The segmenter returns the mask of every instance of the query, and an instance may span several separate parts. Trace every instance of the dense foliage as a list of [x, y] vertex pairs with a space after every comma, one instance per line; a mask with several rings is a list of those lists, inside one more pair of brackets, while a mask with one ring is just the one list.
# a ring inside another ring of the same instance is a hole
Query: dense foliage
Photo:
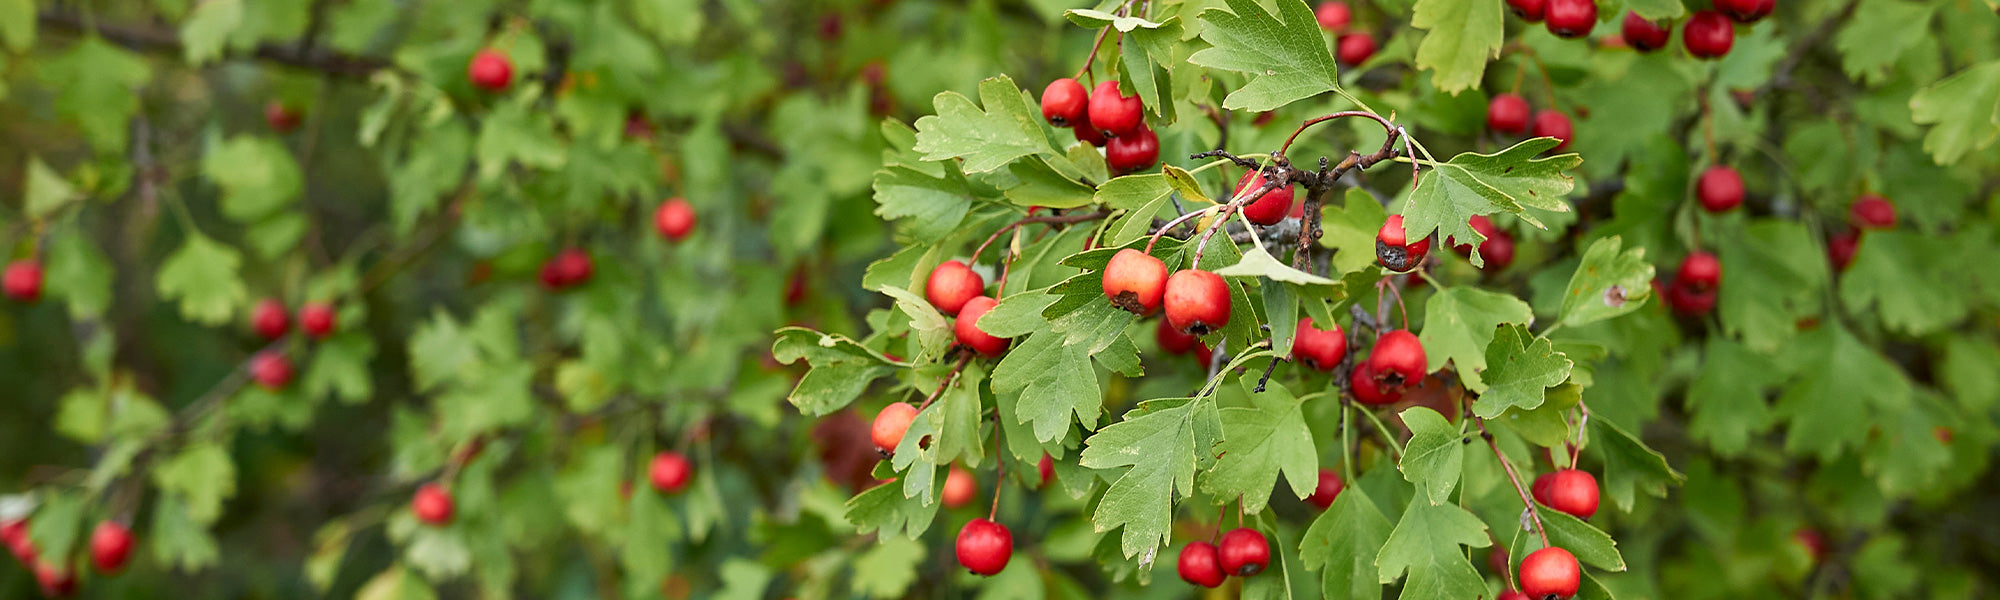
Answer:
[[0, 568], [0, 596], [646, 598], [1046, 597], [1611, 598], [1978, 598], [2000, 593], [1994, 410], [2000, 391], [2000, 7], [1992, 0], [1110, 0], [1085, 8], [1057, 1], [492, 0], [0, 0], [0, 293], [0, 538], [16, 559]]

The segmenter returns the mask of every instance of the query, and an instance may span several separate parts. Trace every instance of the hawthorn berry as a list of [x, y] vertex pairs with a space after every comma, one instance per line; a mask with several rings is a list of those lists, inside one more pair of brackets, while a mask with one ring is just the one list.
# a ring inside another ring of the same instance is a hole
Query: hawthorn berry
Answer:
[[1721, 264], [1714, 254], [1704, 251], [1694, 251], [1684, 258], [1679, 267], [1675, 277], [1675, 283], [1698, 291], [1712, 290], [1719, 286], [1722, 268]]
[[649, 465], [649, 479], [652, 486], [657, 492], [668, 494], [677, 494], [684, 490], [690, 482], [692, 473], [692, 463], [688, 457], [678, 451], [660, 451], [655, 454]]
[[1007, 527], [984, 518], [976, 518], [962, 527], [955, 544], [955, 551], [959, 563], [972, 572], [984, 576], [990, 576], [1002, 571], [1011, 559], [1012, 549], [1012, 537]]
[[1735, 21], [1742, 23], [1752, 23], [1759, 20], [1773, 12], [1776, 0], [1715, 0], [1714, 5], [1715, 10]]
[[1530, 23], [1543, 21], [1547, 0], [1505, 0], [1507, 4], [1513, 12], [1523, 20]]
[[1554, 472], [1539, 475], [1531, 484], [1530, 489], [1531, 495], [1536, 502], [1546, 505], [1550, 503], [1548, 492], [1553, 481], [1554, 477]]
[[942, 491], [942, 503], [947, 508], [959, 508], [967, 505], [972, 501], [977, 491], [977, 483], [971, 474], [960, 466], [953, 464], [949, 469]]
[[1502, 592], [1496, 600], [1532, 600], [1526, 595], [1518, 591], [1509, 589]]
[[1367, 361], [1377, 380], [1384, 382], [1390, 389], [1416, 385], [1428, 372], [1425, 351], [1417, 336], [1404, 329], [1388, 331], [1378, 340]]
[[996, 300], [982, 295], [967, 301], [957, 316], [954, 325], [954, 330], [958, 343], [986, 357], [997, 357], [1004, 353], [1009, 344], [1008, 338], [994, 336], [976, 327], [977, 320], [991, 310], [997, 304]]
[[592, 261], [588, 253], [578, 248], [568, 248], [561, 251], [545, 263], [539, 276], [545, 288], [555, 292], [586, 283], [590, 278], [593, 271]]
[[1318, 478], [1314, 492], [1308, 497], [1307, 501], [1322, 510], [1328, 509], [1344, 489], [1344, 483], [1336, 471], [1330, 468], [1320, 468]]
[[887, 457], [892, 455], [898, 446], [918, 412], [915, 406], [904, 402], [894, 402], [884, 407], [876, 416], [872, 424], [870, 434], [871, 440], [882, 456]]
[[1223, 534], [1219, 551], [1221, 567], [1225, 573], [1240, 576], [1254, 576], [1263, 571], [1270, 563], [1270, 552], [1268, 542], [1264, 534], [1254, 529], [1241, 527]]
[[1652, 52], [1664, 48], [1670, 40], [1671, 32], [1671, 24], [1662, 24], [1640, 16], [1635, 12], [1628, 11], [1621, 28], [1621, 34], [1624, 41], [1635, 50], [1642, 53]]
[[1324, 372], [1331, 372], [1337, 367], [1347, 353], [1347, 341], [1344, 333], [1337, 323], [1330, 324], [1329, 328], [1323, 330], [1314, 326], [1311, 318], [1300, 318], [1292, 351], [1293, 359], [1301, 362], [1311, 368]]
[[307, 302], [299, 309], [299, 320], [301, 328], [309, 337], [316, 339], [323, 339], [332, 333], [336, 327], [337, 317], [335, 309], [329, 304], [322, 302]]
[[1088, 117], [1091, 126], [1111, 137], [1123, 136], [1138, 131], [1143, 122], [1143, 105], [1137, 96], [1125, 96], [1120, 93], [1117, 79], [1108, 79], [1099, 84], [1088, 96], [1087, 109]]
[[1198, 337], [1220, 329], [1228, 323], [1231, 312], [1231, 302], [1228, 289], [1222, 277], [1212, 272], [1196, 269], [1186, 269], [1169, 276], [1164, 296], [1165, 320], [1180, 332]]
[[1315, 18], [1320, 27], [1330, 32], [1341, 33], [1347, 28], [1351, 21], [1352, 16], [1351, 9], [1345, 2], [1337, 1], [1328, 1], [1319, 3], [1315, 9]]
[[1494, 131], [1512, 134], [1519, 134], [1527, 131], [1531, 109], [1524, 97], [1514, 93], [1502, 93], [1493, 97], [1489, 102], [1486, 120], [1487, 126]]
[[956, 260], [951, 260], [940, 264], [933, 269], [926, 282], [926, 299], [943, 314], [954, 316], [960, 312], [968, 301], [975, 297], [983, 295], [985, 283], [983, 277], [969, 267], [966, 263]]
[[1054, 470], [1053, 459], [1051, 455], [1045, 453], [1038, 463], [1037, 467], [1039, 478], [1039, 485], [1046, 488], [1052, 480], [1054, 475]]
[[16, 302], [31, 303], [38, 301], [40, 296], [44, 277], [41, 265], [35, 259], [23, 259], [10, 262], [0, 276], [0, 291]]
[[468, 65], [468, 77], [473, 85], [490, 92], [504, 91], [511, 83], [513, 76], [513, 67], [509, 58], [501, 52], [491, 49], [483, 49], [474, 54]]
[[1551, 474], [1545, 493], [1547, 497], [1544, 503], [1550, 507], [1582, 519], [1588, 519], [1594, 515], [1597, 510], [1599, 502], [1599, 489], [1596, 479], [1590, 473], [1575, 469], [1562, 469]]
[[1377, 41], [1371, 33], [1363, 31], [1341, 35], [1337, 41], [1337, 55], [1339, 63], [1351, 66], [1360, 65], [1372, 57], [1378, 48]]
[[1713, 11], [1697, 11], [1688, 21], [1683, 31], [1683, 42], [1690, 55], [1700, 58], [1718, 58], [1728, 53], [1733, 44], [1734, 33], [1733, 24], [1725, 17]]
[[1099, 131], [1094, 127], [1086, 125], [1072, 128], [1073, 133], [1077, 140], [1087, 143], [1099, 148], [1103, 148], [1108, 144], [1108, 139]]
[[1711, 213], [1722, 213], [1733, 209], [1740, 205], [1744, 196], [1744, 183], [1739, 173], [1733, 167], [1718, 165], [1707, 168], [1699, 177], [1697, 185], [1697, 198], [1703, 208]]
[[252, 329], [260, 336], [268, 340], [274, 340], [281, 337], [290, 329], [290, 319], [287, 310], [278, 300], [266, 298], [258, 302], [252, 309], [251, 318]]
[[1509, 552], [1503, 544], [1495, 544], [1487, 555], [1487, 566], [1490, 572], [1496, 576], [1504, 578], [1509, 571]]
[[93, 563], [99, 572], [106, 574], [118, 573], [126, 564], [133, 546], [133, 538], [128, 528], [121, 523], [107, 520], [99, 523], [94, 529], [90, 539], [90, 551]]
[[1375, 371], [1365, 360], [1355, 364], [1349, 378], [1349, 387], [1356, 400], [1366, 405], [1376, 406], [1392, 404], [1402, 400], [1403, 391], [1384, 385], [1375, 375]]
[[443, 526], [452, 522], [454, 510], [454, 501], [450, 493], [438, 483], [432, 482], [421, 485], [413, 496], [411, 507], [414, 514], [422, 523], [435, 526]]
[[35, 565], [35, 576], [43, 594], [48, 597], [63, 598], [70, 597], [75, 593], [77, 585], [74, 571], [66, 568], [60, 568], [55, 564], [45, 561], [38, 561]]
[[1668, 286], [1664, 293], [1664, 297], [1669, 307], [1677, 313], [1696, 317], [1707, 314], [1715, 307], [1718, 299], [1716, 290], [1701, 290], [1678, 284]]
[[32, 562], [37, 552], [28, 534], [28, 521], [24, 518], [5, 521], [0, 524], [0, 544], [4, 544], [11, 553], [23, 563]]
[[1045, 89], [1041, 99], [1041, 110], [1044, 117], [1050, 124], [1059, 127], [1070, 127], [1080, 124], [1088, 126], [1086, 115], [1089, 99], [1085, 88], [1073, 78], [1060, 78], [1050, 83]]
[[1111, 171], [1120, 174], [1132, 173], [1149, 169], [1157, 163], [1159, 152], [1159, 142], [1155, 133], [1149, 127], [1141, 126], [1135, 131], [1126, 133], [1110, 139], [1105, 145], [1106, 162]]
[[269, 350], [254, 355], [249, 359], [248, 368], [251, 378], [260, 386], [268, 390], [276, 391], [284, 388], [290, 383], [294, 375], [293, 365], [287, 356], [281, 351]]
[[1156, 330], [1156, 339], [1161, 349], [1169, 354], [1185, 354], [1196, 351], [1196, 349], [1202, 347], [1199, 337], [1185, 333], [1176, 328], [1167, 319], [1161, 319]]
[[1897, 219], [1896, 208], [1886, 198], [1873, 194], [1864, 194], [1856, 199], [1850, 207], [1849, 216], [1850, 223], [1856, 227], [1866, 230], [1873, 229], [1891, 229], [1896, 225]]
[[1196, 541], [1190, 543], [1181, 550], [1177, 562], [1177, 571], [1180, 577], [1189, 584], [1210, 588], [1220, 587], [1226, 580], [1227, 575], [1220, 564], [1219, 551], [1216, 546], [1207, 542]]
[[673, 197], [662, 202], [656, 209], [653, 220], [657, 232], [671, 242], [680, 242], [690, 235], [697, 222], [697, 217], [693, 207], [682, 197]]
[[[1271, 189], [1242, 207], [1241, 211], [1251, 222], [1261, 225], [1272, 225], [1282, 221], [1290, 211], [1294, 202], [1294, 189], [1289, 185]], [[1247, 190], [1259, 189], [1266, 184], [1265, 178], [1258, 171], [1248, 171], [1240, 179], [1232, 193], [1232, 197], [1243, 193]]]
[[292, 110], [281, 101], [277, 100], [272, 100], [267, 103], [264, 112], [264, 117], [268, 127], [280, 134], [288, 133], [296, 129], [302, 121], [301, 116], [298, 112]]
[[1545, 10], [1546, 26], [1549, 32], [1559, 37], [1574, 39], [1588, 35], [1595, 24], [1597, 16], [1597, 8], [1594, 0], [1546, 0]]
[[1830, 236], [1828, 240], [1828, 252], [1830, 261], [1837, 270], [1842, 271], [1846, 270], [1854, 258], [1857, 251], [1860, 239], [1858, 230], [1852, 228]]
[[[1482, 269], [1490, 272], [1504, 269], [1514, 258], [1514, 241], [1511, 234], [1499, 228], [1485, 215], [1476, 215], [1468, 219], [1468, 226], [1487, 239], [1479, 243], [1478, 249], [1484, 263]], [[1448, 241], [1454, 242], [1453, 251], [1461, 256], [1469, 258], [1473, 248], [1472, 244], [1460, 242], [1454, 238]]]
[[1518, 583], [1522, 591], [1528, 596], [1535, 599], [1568, 598], [1574, 595], [1580, 586], [1580, 565], [1571, 553], [1559, 547], [1550, 546], [1540, 549], [1525, 557], [1521, 563]]
[[1567, 115], [1557, 109], [1545, 109], [1534, 114], [1531, 128], [1533, 137], [1551, 137], [1559, 140], [1559, 144], [1549, 151], [1560, 152], [1568, 148], [1573, 137], [1574, 133], [1572, 122]]
[[1168, 275], [1166, 266], [1161, 260], [1137, 249], [1127, 248], [1119, 251], [1107, 264], [1102, 273], [1102, 287], [1105, 295], [1113, 305], [1130, 312], [1141, 315], [1151, 314], [1160, 307]]
[[1427, 255], [1431, 242], [1428, 236], [1415, 241], [1407, 241], [1403, 215], [1390, 215], [1378, 232], [1376, 243], [1378, 263], [1391, 271], [1406, 272], [1420, 267]]

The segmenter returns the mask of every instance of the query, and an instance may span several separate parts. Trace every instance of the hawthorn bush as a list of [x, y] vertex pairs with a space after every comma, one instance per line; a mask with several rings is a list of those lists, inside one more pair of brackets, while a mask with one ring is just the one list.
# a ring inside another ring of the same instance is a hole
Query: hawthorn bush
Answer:
[[0, 569], [0, 596], [730, 598], [960, 597], [1695, 598], [1981, 598], [2000, 592], [1993, 417], [2000, 390], [2000, 8], [1991, 0], [1474, 0], [993, 2], [596, 0], [0, 2], [0, 238], [9, 244], [0, 290], [0, 536], [16, 560]]

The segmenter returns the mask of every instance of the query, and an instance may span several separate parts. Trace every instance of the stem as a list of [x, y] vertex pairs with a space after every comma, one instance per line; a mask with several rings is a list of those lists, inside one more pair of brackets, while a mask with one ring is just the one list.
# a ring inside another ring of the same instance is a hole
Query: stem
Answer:
[[1000, 444], [1001, 428], [997, 411], [993, 425], [994, 430], [993, 443], [994, 447], [993, 451], [996, 459], [996, 476], [993, 497], [990, 507], [988, 521], [994, 521], [997, 517], [997, 510], [1000, 498], [1000, 493], [1004, 483], [1004, 470], [1005, 458]]
[[1393, 136], [1400, 130], [1394, 123], [1383, 117], [1372, 112], [1354, 110], [1352, 111], [1343, 111], [1309, 119], [1303, 122], [1286, 140], [1274, 155], [1281, 156], [1285, 154], [1296, 139], [1303, 131], [1313, 125], [1332, 120], [1349, 117], [1362, 117], [1374, 120], [1381, 124], [1387, 133]]
[[1351, 402], [1343, 390], [1339, 397], [1341, 403], [1342, 461], [1343, 472], [1346, 484], [1351, 485], [1355, 483], [1352, 448], [1352, 430], [1353, 422], [1350, 414], [1353, 409]]
[[1070, 224], [1106, 218], [1110, 215], [1110, 210], [1101, 210], [1096, 212], [1055, 216], [1032, 216], [1023, 218], [1002, 227], [989, 236], [975, 251], [970, 258], [971, 263], [976, 264], [983, 251], [1001, 235], [1023, 225], [1037, 223], [1060, 224]]
[[1190, 212], [1177, 217], [1158, 229], [1150, 238], [1145, 248], [1145, 252], [1150, 254], [1158, 240], [1166, 233], [1187, 220], [1197, 217], [1208, 212], [1211, 209], [1205, 209], [1197, 211]]
[[966, 354], [957, 362], [945, 378], [937, 387], [917, 408], [919, 412], [928, 407], [956, 378], [972, 357], [974, 354]]
[[1535, 529], [1545, 547], [1550, 546], [1547, 534], [1539, 516], [1539, 511], [1526, 489], [1521, 485], [1520, 480], [1512, 463], [1498, 447], [1494, 437], [1487, 429], [1483, 419], [1474, 415], [1474, 421], [1481, 430], [1481, 434], [1498, 460], [1502, 465], [1510, 483], [1514, 488], [1530, 516]]
[[1399, 461], [1403, 455], [1404, 451], [1403, 446], [1395, 438], [1383, 422], [1370, 410], [1362, 409], [1358, 411], [1364, 416], [1368, 418], [1375, 428], [1383, 437], [1394, 452]]

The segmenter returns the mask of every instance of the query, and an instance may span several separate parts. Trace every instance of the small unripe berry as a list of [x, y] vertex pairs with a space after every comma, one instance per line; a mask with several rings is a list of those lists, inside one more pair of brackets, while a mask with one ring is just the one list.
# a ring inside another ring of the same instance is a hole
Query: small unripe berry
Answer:
[[1733, 24], [1725, 17], [1713, 11], [1697, 11], [1688, 21], [1683, 31], [1684, 44], [1690, 55], [1700, 58], [1716, 58], [1727, 54], [1733, 45], [1734, 33]]
[[493, 49], [482, 49], [473, 56], [468, 65], [468, 77], [475, 86], [490, 92], [504, 91], [511, 83], [513, 75], [513, 68], [508, 56]]
[[677, 494], [684, 490], [691, 480], [692, 466], [690, 459], [680, 452], [670, 451], [660, 451], [655, 454], [649, 466], [649, 479], [652, 486], [658, 492], [668, 494]]
[[1057, 127], [1071, 127], [1077, 125], [1088, 125], [1086, 112], [1089, 98], [1083, 86], [1073, 78], [1060, 78], [1050, 83], [1045, 89], [1041, 99], [1041, 113], [1047, 121]]
[[1722, 213], [1735, 208], [1741, 204], [1744, 196], [1744, 183], [1739, 173], [1731, 167], [1718, 165], [1706, 169], [1699, 178], [1697, 185], [1697, 198], [1704, 209], [1711, 213]]
[[1621, 34], [1625, 42], [1634, 49], [1643, 53], [1655, 51], [1665, 47], [1669, 42], [1671, 34], [1671, 24], [1661, 24], [1642, 17], [1635, 12], [1628, 12], [1621, 28]]
[[1547, 30], [1559, 37], [1575, 39], [1588, 35], [1595, 24], [1597, 16], [1597, 8], [1594, 0], [1546, 0], [1545, 16]]
[[1222, 568], [1225, 573], [1241, 576], [1253, 576], [1263, 571], [1270, 563], [1270, 552], [1268, 542], [1264, 534], [1254, 529], [1240, 527], [1227, 533], [1222, 537], [1219, 553]]
[[1376, 248], [1378, 263], [1391, 271], [1406, 272], [1420, 267], [1427, 255], [1431, 242], [1428, 236], [1414, 241], [1407, 240], [1403, 215], [1390, 215], [1378, 231]]
[[[1261, 225], [1272, 225], [1282, 221], [1292, 209], [1295, 194], [1291, 185], [1274, 188], [1244, 205], [1241, 209], [1245, 217], [1254, 223]], [[1261, 189], [1266, 183], [1265, 178], [1258, 171], [1248, 171], [1241, 178], [1232, 194], [1232, 198], [1249, 190]]]
[[1301, 318], [1298, 323], [1296, 335], [1292, 351], [1293, 358], [1308, 367], [1324, 372], [1330, 372], [1337, 368], [1347, 353], [1347, 340], [1344, 333], [1337, 323], [1331, 323], [1328, 328], [1323, 330], [1314, 326], [1311, 318]]
[[1512, 93], [1503, 93], [1495, 96], [1489, 101], [1486, 123], [1490, 129], [1501, 133], [1518, 134], [1527, 131], [1531, 110], [1529, 104], [1522, 96]]
[[435, 526], [441, 526], [451, 523], [454, 512], [454, 501], [450, 493], [437, 483], [424, 483], [416, 492], [412, 501], [412, 511], [421, 522]]
[[1520, 568], [1519, 584], [1522, 591], [1531, 598], [1541, 599], [1550, 598], [1568, 598], [1576, 594], [1580, 586], [1580, 565], [1571, 553], [1559, 547], [1546, 547], [1532, 553], [1523, 559]]
[[978, 319], [990, 311], [997, 305], [997, 301], [987, 296], [978, 296], [967, 302], [956, 318], [954, 329], [958, 343], [986, 357], [997, 357], [1003, 354], [1009, 345], [1008, 338], [994, 336], [977, 327], [976, 323]]
[[881, 454], [885, 457], [892, 455], [898, 446], [918, 412], [915, 406], [904, 402], [894, 402], [883, 408], [874, 419], [870, 432], [871, 440]]
[[691, 234], [697, 222], [697, 217], [693, 208], [683, 197], [673, 197], [662, 202], [656, 209], [654, 216], [654, 224], [657, 232], [672, 242], [680, 242]]
[[1168, 274], [1165, 264], [1159, 259], [1136, 249], [1126, 248], [1116, 253], [1102, 272], [1102, 286], [1104, 294], [1112, 304], [1130, 312], [1141, 315], [1150, 314], [1160, 307]]
[[284, 335], [290, 327], [290, 317], [282, 303], [274, 299], [266, 299], [260, 301], [253, 307], [251, 318], [252, 329], [260, 336], [268, 340], [274, 340]]
[[1213, 544], [1198, 541], [1190, 543], [1181, 550], [1177, 562], [1177, 572], [1182, 579], [1190, 584], [1208, 588], [1217, 588], [1225, 582], [1227, 575], [1221, 567], [1218, 548]]
[[954, 259], [940, 264], [934, 268], [926, 282], [926, 299], [935, 307], [946, 315], [956, 316], [969, 300], [984, 294], [984, 284], [983, 277], [962, 262]]
[[985, 576], [991, 576], [1003, 570], [1011, 559], [1012, 549], [1012, 535], [1005, 526], [983, 518], [976, 518], [962, 527], [955, 544], [955, 552], [959, 563], [973, 573]]
[[1166, 319], [1176, 330], [1199, 337], [1221, 328], [1228, 323], [1231, 313], [1231, 302], [1228, 288], [1222, 277], [1212, 272], [1196, 269], [1186, 269], [1175, 273], [1169, 277], [1164, 298]]
[[1088, 118], [1091, 126], [1113, 137], [1122, 136], [1136, 132], [1143, 123], [1143, 104], [1137, 96], [1122, 96], [1116, 79], [1107, 79], [1099, 84], [1089, 95], [1087, 105]]
[[1536, 137], [1550, 137], [1558, 139], [1560, 143], [1549, 151], [1560, 152], [1568, 148], [1574, 135], [1572, 122], [1567, 115], [1558, 110], [1552, 109], [1545, 109], [1536, 113], [1533, 119], [1531, 136]]

